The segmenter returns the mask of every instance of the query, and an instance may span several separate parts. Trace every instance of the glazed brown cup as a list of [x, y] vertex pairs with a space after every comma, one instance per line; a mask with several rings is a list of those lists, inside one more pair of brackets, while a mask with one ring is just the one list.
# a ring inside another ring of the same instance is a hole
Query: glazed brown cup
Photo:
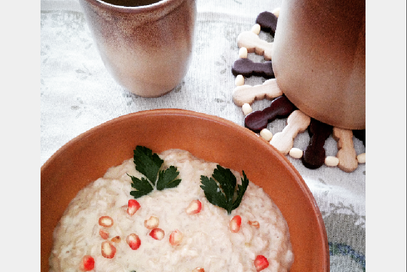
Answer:
[[277, 84], [290, 101], [306, 114], [322, 122], [345, 129], [365, 129], [365, 0], [335, 0], [331, 1], [319, 0], [284, 0], [281, 7], [273, 46], [272, 59]]
[[80, 0], [88, 24], [104, 65], [118, 83], [130, 92], [143, 97], [158, 97], [174, 89], [182, 80], [188, 69], [192, 51], [196, 13], [196, 0], [190, 0], [104, 0]]

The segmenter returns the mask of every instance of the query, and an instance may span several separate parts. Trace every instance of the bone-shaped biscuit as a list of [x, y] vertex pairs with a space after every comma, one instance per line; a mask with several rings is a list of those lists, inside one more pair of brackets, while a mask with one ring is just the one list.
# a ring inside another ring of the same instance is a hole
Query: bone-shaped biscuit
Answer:
[[325, 151], [324, 146], [326, 139], [331, 135], [333, 127], [329, 125], [321, 122], [315, 119], [311, 119], [311, 122], [308, 128], [308, 132], [310, 136], [309, 146], [306, 148], [302, 157], [302, 161], [304, 166], [310, 169], [317, 169], [325, 163]]
[[236, 76], [240, 74], [244, 76], [244, 77], [259, 76], [269, 79], [275, 77], [271, 61], [268, 61], [257, 63], [247, 58], [241, 58], [237, 60], [233, 63], [232, 69], [232, 73], [235, 77]]
[[294, 110], [287, 119], [287, 125], [282, 131], [275, 134], [270, 142], [271, 146], [272, 145], [283, 154], [286, 155], [288, 154], [293, 145], [295, 137], [300, 133], [306, 130], [310, 123], [311, 119], [310, 117], [299, 110]]
[[238, 46], [239, 48], [243, 47], [247, 48], [248, 52], [250, 53], [254, 52], [258, 55], [264, 55], [264, 59], [269, 60], [271, 60], [271, 57], [273, 44], [271, 41], [270, 43], [264, 40], [260, 39], [260, 37], [256, 34], [251, 31], [244, 31], [238, 35], [237, 40]]
[[240, 107], [245, 103], [252, 104], [256, 99], [260, 100], [266, 98], [270, 100], [282, 95], [284, 93], [280, 89], [277, 84], [276, 79], [268, 79], [263, 84], [259, 85], [253, 85], [255, 86], [247, 85], [237, 86], [234, 90], [233, 96], [233, 100], [236, 105]]
[[337, 142], [338, 151], [336, 156], [339, 160], [338, 167], [342, 170], [349, 173], [354, 171], [358, 166], [357, 155], [353, 143], [353, 132], [350, 130], [333, 127], [333, 137]]
[[256, 111], [245, 117], [245, 127], [246, 127], [255, 132], [259, 132], [263, 129], [267, 127], [268, 123], [272, 122], [277, 118], [285, 118], [289, 116], [293, 111], [297, 109], [294, 104], [293, 104], [287, 99], [285, 95], [281, 95], [273, 100], [270, 105], [270, 106], [260, 111]]

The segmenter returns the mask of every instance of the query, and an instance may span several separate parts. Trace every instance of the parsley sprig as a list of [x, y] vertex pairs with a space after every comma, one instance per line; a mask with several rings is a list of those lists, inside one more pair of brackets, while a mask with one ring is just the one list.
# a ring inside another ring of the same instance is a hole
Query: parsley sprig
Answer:
[[136, 166], [136, 170], [145, 176], [140, 179], [136, 177], [129, 175], [132, 181], [131, 186], [137, 190], [132, 190], [130, 193], [135, 199], [148, 194], [154, 190], [155, 187], [158, 190], [163, 190], [167, 188], [172, 188], [177, 187], [181, 180], [177, 178], [179, 174], [175, 166], [171, 166], [164, 170], [160, 171], [161, 167], [164, 162], [157, 154], [152, 152], [152, 150], [146, 147], [142, 146], [137, 146], [133, 152], [134, 154], [133, 159]]
[[201, 187], [204, 191], [205, 195], [209, 202], [215, 205], [227, 210], [228, 214], [231, 214], [231, 211], [237, 208], [240, 204], [242, 200], [244, 194], [248, 186], [249, 182], [243, 170], [242, 173], [241, 183], [236, 187], [236, 178], [233, 174], [230, 169], [224, 168], [218, 165], [214, 170], [211, 178], [201, 175]]

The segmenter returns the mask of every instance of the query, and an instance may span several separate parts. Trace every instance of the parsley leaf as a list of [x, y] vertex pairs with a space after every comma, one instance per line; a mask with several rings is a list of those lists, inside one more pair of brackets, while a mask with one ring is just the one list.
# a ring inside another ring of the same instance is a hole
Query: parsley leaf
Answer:
[[133, 158], [136, 165], [136, 170], [138, 171], [147, 177], [147, 179], [155, 185], [156, 178], [160, 168], [164, 161], [156, 154], [154, 153], [153, 155], [152, 150], [142, 146], [137, 146], [135, 150], [133, 151], [134, 155]]
[[159, 173], [159, 177], [157, 183], [157, 190], [162, 190], [168, 188], [173, 188], [178, 186], [178, 185], [181, 181], [181, 179], [176, 179], [179, 174], [176, 167], [172, 166], [169, 167], [169, 168], [164, 171], [160, 171]]
[[249, 182], [243, 170], [242, 185], [239, 184], [236, 190], [236, 178], [233, 174], [230, 169], [224, 168], [217, 164], [217, 168], [215, 168], [211, 178], [201, 175], [201, 187], [204, 191], [205, 195], [209, 202], [215, 205], [227, 210], [228, 214], [239, 206], [242, 200], [244, 194], [248, 186]]
[[142, 177], [141, 179], [136, 178], [138, 177], [131, 176], [129, 175], [132, 180], [132, 182], [131, 186], [136, 189], [136, 191], [132, 190], [130, 193], [130, 195], [131, 195], [136, 199], [153, 191], [154, 188], [153, 187], [148, 180]]
[[151, 192], [156, 188], [158, 190], [163, 190], [167, 188], [172, 188], [177, 187], [181, 180], [177, 178], [179, 174], [175, 166], [171, 166], [164, 170], [159, 171], [161, 167], [164, 162], [157, 154], [152, 152], [152, 150], [142, 146], [137, 146], [133, 153], [134, 153], [133, 159], [136, 166], [136, 170], [145, 176], [140, 179], [136, 177], [129, 175], [132, 181], [131, 185], [135, 190], [131, 191], [130, 193], [134, 198], [138, 198], [142, 196], [146, 195]]

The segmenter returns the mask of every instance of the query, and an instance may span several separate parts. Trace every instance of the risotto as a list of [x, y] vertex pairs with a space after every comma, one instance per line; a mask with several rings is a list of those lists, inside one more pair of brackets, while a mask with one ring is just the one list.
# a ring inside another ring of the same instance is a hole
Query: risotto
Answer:
[[[180, 272], [203, 271], [207, 272], [288, 271], [294, 260], [288, 227], [280, 211], [263, 189], [250, 182], [239, 206], [229, 214], [226, 210], [210, 203], [201, 187], [201, 176], [211, 176], [218, 164], [204, 161], [195, 157], [187, 151], [172, 149], [158, 155], [164, 162], [163, 167], [171, 165], [177, 167], [181, 181], [177, 187], [164, 190], [155, 190], [135, 200], [129, 193], [133, 190], [131, 176], [140, 178], [144, 176], [136, 170], [133, 159], [126, 160], [120, 165], [109, 169], [104, 176], [91, 183], [79, 192], [69, 205], [54, 231], [54, 242], [50, 257], [50, 271], [147, 272]], [[241, 183], [241, 174], [232, 170], [237, 179], [237, 184]]]

